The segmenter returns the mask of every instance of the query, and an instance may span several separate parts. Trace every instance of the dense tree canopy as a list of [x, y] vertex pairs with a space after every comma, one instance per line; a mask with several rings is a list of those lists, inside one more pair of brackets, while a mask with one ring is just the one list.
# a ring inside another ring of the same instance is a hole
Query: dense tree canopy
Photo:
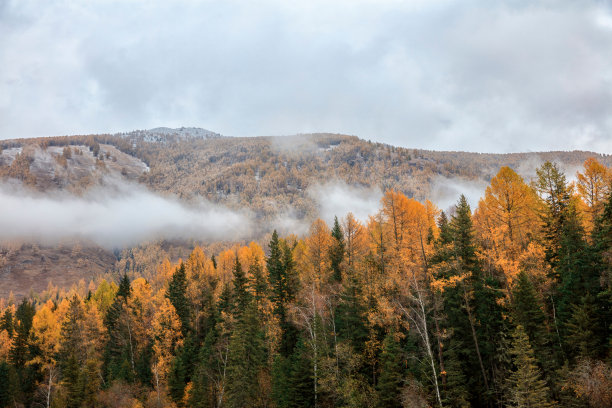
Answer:
[[556, 164], [546, 163], [537, 170], [537, 178], [529, 185], [509, 167], [503, 167], [491, 182], [474, 214], [462, 195], [449, 215], [392, 189], [385, 193], [379, 211], [363, 224], [351, 214], [336, 219], [331, 227], [317, 219], [304, 237], [280, 236], [274, 231], [266, 243], [231, 244], [213, 254], [197, 246], [185, 260], [158, 262], [145, 272], [127, 268], [113, 283], [105, 279], [67, 291], [38, 293], [18, 304], [0, 298], [0, 406], [91, 407], [470, 407], [546, 407], [550, 406], [609, 407], [612, 403], [612, 198], [607, 167], [588, 160], [575, 185], [568, 183]]

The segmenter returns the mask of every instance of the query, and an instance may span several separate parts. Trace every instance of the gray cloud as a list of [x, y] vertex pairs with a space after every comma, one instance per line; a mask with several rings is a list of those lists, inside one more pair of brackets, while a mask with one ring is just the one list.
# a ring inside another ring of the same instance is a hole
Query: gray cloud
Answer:
[[513, 2], [493, 1], [392, 1], [287, 2], [189, 1], [165, 2], [37, 2], [24, 0], [0, 3], [0, 138], [131, 130], [161, 126], [202, 126], [224, 134], [245, 136], [324, 131], [346, 133], [403, 146], [450, 150], [507, 151], [580, 149], [612, 153], [612, 10], [606, 3], [593, 0], [578, 3], [566, 1]]

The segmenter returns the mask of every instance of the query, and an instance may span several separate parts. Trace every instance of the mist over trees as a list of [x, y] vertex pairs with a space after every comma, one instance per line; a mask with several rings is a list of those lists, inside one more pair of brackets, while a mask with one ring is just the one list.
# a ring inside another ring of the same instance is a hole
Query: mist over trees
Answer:
[[612, 398], [612, 171], [595, 160], [587, 160], [575, 183], [569, 182], [557, 164], [548, 161], [538, 168], [534, 180], [528, 182], [506, 165], [492, 178], [477, 208], [472, 209], [463, 195], [448, 214], [428, 201], [418, 201], [390, 188], [382, 197], [380, 210], [363, 224], [351, 214], [339, 214], [332, 225], [316, 219], [305, 236], [271, 234], [267, 242], [233, 246], [217, 253], [196, 247], [187, 259], [157, 263], [140, 270], [125, 266], [115, 280], [101, 280], [65, 291], [49, 290], [17, 302], [0, 299], [0, 407], [19, 406], [72, 407], [503, 407], [610, 407]]

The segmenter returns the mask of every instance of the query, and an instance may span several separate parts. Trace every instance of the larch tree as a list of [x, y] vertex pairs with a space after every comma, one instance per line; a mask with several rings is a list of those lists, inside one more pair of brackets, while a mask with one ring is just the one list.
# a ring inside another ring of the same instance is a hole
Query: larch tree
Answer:
[[527, 185], [515, 171], [508, 167], [502, 167], [496, 176], [491, 179], [491, 183], [486, 189], [484, 198], [480, 200], [478, 207], [474, 215], [475, 226], [484, 249], [483, 253], [488, 263], [495, 269], [501, 270], [506, 281], [507, 290], [510, 290], [519, 272], [522, 268], [521, 257], [528, 248], [531, 238], [539, 233], [540, 225], [540, 219], [537, 212], [537, 197], [535, 191]]

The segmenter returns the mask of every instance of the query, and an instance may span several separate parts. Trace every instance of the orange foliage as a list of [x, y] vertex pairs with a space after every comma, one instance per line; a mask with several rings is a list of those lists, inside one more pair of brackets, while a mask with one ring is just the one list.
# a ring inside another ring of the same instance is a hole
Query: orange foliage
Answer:
[[497, 175], [491, 180], [491, 184], [487, 187], [484, 198], [480, 200], [478, 207], [474, 215], [474, 225], [483, 248], [482, 254], [486, 265], [502, 272], [509, 287], [512, 283], [522, 268], [521, 260], [525, 258], [524, 251], [541, 253], [536, 247], [528, 248], [531, 238], [539, 235], [541, 222], [537, 212], [538, 202], [536, 193], [523, 180], [518, 174], [508, 167], [502, 167]]

